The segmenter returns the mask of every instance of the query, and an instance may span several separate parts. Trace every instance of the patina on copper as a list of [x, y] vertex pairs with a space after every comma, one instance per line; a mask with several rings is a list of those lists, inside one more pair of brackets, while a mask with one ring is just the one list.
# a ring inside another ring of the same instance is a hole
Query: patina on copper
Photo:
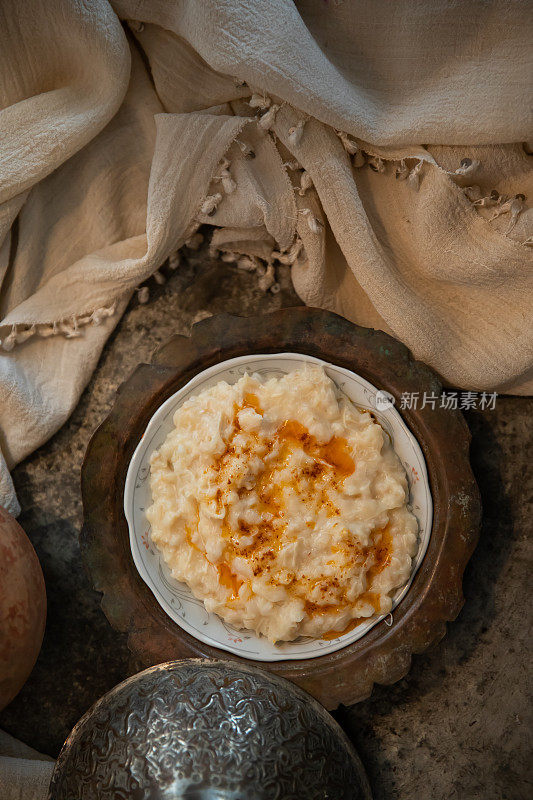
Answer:
[[[82, 553], [96, 589], [103, 593], [102, 607], [113, 627], [129, 634], [130, 649], [147, 665], [185, 657], [228, 658], [228, 654], [195, 639], [168, 618], [136, 571], [130, 552], [128, 530], [122, 507], [125, 478], [130, 458], [148, 422], [159, 405], [198, 372], [223, 360], [249, 353], [302, 352], [350, 369], [400, 400], [402, 392], [441, 393], [441, 382], [430, 368], [414, 359], [407, 348], [388, 334], [357, 326], [330, 312], [309, 308], [290, 308], [251, 319], [222, 314], [196, 323], [190, 337], [175, 336], [155, 354], [152, 364], [141, 364], [118, 392], [113, 410], [94, 435], [88, 448], [82, 472], [84, 523], [81, 535]], [[447, 622], [455, 619], [463, 605], [462, 574], [478, 539], [481, 511], [479, 493], [469, 464], [469, 432], [460, 411], [442, 408], [407, 409], [399, 411], [422, 447], [427, 464], [434, 504], [433, 528], [428, 550], [407, 595], [395, 610], [391, 628], [383, 620], [361, 639], [334, 653], [308, 660], [262, 663], [257, 665], [294, 681], [331, 709], [368, 698], [374, 683], [390, 684], [402, 678], [409, 670], [412, 653], [419, 653], [444, 636]]]

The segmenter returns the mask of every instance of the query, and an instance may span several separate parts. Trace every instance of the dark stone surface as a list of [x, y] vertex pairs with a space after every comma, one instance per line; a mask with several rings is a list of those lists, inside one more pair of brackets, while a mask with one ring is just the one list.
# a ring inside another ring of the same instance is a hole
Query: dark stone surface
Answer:
[[[484, 518], [480, 542], [468, 566], [464, 583], [466, 604], [457, 621], [448, 626], [448, 634], [435, 648], [415, 658], [408, 677], [392, 687], [376, 687], [369, 700], [335, 714], [357, 747], [368, 772], [376, 800], [443, 798], [450, 800], [525, 800], [533, 795], [527, 764], [531, 749], [528, 733], [528, 661], [531, 657], [527, 589], [531, 566], [531, 550], [526, 537], [531, 533], [533, 476], [530, 463], [533, 440], [533, 402], [526, 398], [501, 398], [494, 411], [468, 412], [466, 418], [473, 435], [472, 460], [484, 503]], [[139, 668], [129, 654], [124, 637], [114, 632], [99, 607], [99, 595], [92, 590], [81, 563], [77, 537], [82, 522], [79, 470], [90, 435], [110, 410], [117, 387], [140, 362], [149, 360], [154, 349], [175, 333], [187, 333], [192, 322], [204, 315], [222, 311], [251, 315], [298, 303], [286, 271], [281, 273], [282, 292], [265, 295], [256, 287], [257, 277], [192, 254], [192, 261], [178, 270], [164, 287], [153, 287], [153, 297], [147, 307], [132, 303], [107, 346], [97, 370], [73, 416], [57, 435], [16, 469], [13, 476], [23, 510], [19, 520], [38, 552], [47, 584], [49, 610], [44, 644], [36, 666], [21, 694], [0, 715], [0, 727], [45, 753], [55, 756], [73, 725], [96, 699]]]

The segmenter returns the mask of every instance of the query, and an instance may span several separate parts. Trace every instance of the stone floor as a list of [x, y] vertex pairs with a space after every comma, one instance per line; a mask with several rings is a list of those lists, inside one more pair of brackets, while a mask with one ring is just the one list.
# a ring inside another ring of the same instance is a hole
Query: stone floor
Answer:
[[[528, 657], [531, 653], [526, 594], [531, 568], [531, 549], [526, 536], [531, 532], [533, 475], [530, 464], [533, 451], [533, 404], [528, 398], [499, 398], [494, 411], [468, 412], [467, 420], [473, 435], [472, 462], [483, 496], [484, 520], [480, 542], [463, 579], [466, 605], [441, 644], [414, 659], [410, 675], [392, 687], [376, 687], [370, 699], [351, 708], [341, 709], [335, 715], [358, 749], [370, 777], [375, 800], [473, 800], [524, 800], [533, 796], [528, 763], [532, 743], [528, 737]], [[153, 285], [150, 303], [141, 307], [134, 298], [106, 348], [98, 368], [73, 416], [56, 436], [14, 471], [14, 481], [23, 510], [19, 521], [31, 538], [42, 564], [48, 591], [48, 622], [42, 651], [29, 681], [14, 702], [0, 714], [0, 726], [32, 746], [55, 757], [73, 724], [103, 693], [139, 669], [128, 652], [125, 639], [109, 626], [81, 562], [77, 537], [82, 521], [79, 475], [84, 452], [92, 432], [108, 413], [117, 388], [140, 361], [148, 361], [153, 350], [175, 333], [187, 333], [194, 320], [223, 310], [248, 316], [300, 303], [292, 290], [287, 272], [281, 273], [281, 293], [264, 295], [256, 286], [256, 277], [191, 253], [191, 259], [162, 287]]]

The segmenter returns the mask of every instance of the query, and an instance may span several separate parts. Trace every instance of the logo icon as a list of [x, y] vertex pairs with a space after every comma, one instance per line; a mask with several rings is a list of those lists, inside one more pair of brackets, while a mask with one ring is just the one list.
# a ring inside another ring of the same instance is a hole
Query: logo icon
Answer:
[[388, 392], [379, 389], [374, 398], [374, 403], [376, 410], [380, 411], [384, 411], [393, 407], [395, 403], [395, 399], [393, 395]]

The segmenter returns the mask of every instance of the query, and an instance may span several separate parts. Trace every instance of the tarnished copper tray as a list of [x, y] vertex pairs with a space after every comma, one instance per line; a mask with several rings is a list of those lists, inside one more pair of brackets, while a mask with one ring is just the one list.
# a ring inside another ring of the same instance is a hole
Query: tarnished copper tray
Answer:
[[[112, 626], [127, 633], [130, 649], [147, 666], [174, 659], [191, 657], [228, 658], [228, 654], [191, 637], [165, 614], [137, 572], [131, 556], [127, 524], [123, 512], [123, 489], [129, 461], [146, 425], [159, 405], [200, 371], [220, 361], [247, 353], [302, 352], [352, 370], [399, 399], [404, 392], [441, 394], [440, 380], [430, 368], [414, 359], [406, 347], [383, 332], [361, 328], [330, 312], [308, 308], [293, 308], [254, 318], [219, 315], [195, 324], [190, 337], [176, 336], [157, 351], [151, 364], [141, 364], [118, 391], [114, 407], [89, 444], [82, 471], [84, 523], [80, 538], [83, 556], [95, 588], [103, 593], [102, 607]], [[455, 410], [429, 407], [399, 410], [424, 451], [434, 502], [433, 528], [428, 550], [407, 595], [395, 610], [391, 628], [383, 621], [359, 640], [341, 650], [317, 658], [297, 661], [257, 662], [258, 666], [283, 676], [302, 686], [330, 709], [367, 698], [374, 683], [391, 684], [407, 674], [412, 654], [421, 652], [444, 636], [447, 622], [456, 618], [463, 604], [462, 574], [478, 538], [481, 511], [479, 493], [469, 463], [470, 434], [461, 414]]]

